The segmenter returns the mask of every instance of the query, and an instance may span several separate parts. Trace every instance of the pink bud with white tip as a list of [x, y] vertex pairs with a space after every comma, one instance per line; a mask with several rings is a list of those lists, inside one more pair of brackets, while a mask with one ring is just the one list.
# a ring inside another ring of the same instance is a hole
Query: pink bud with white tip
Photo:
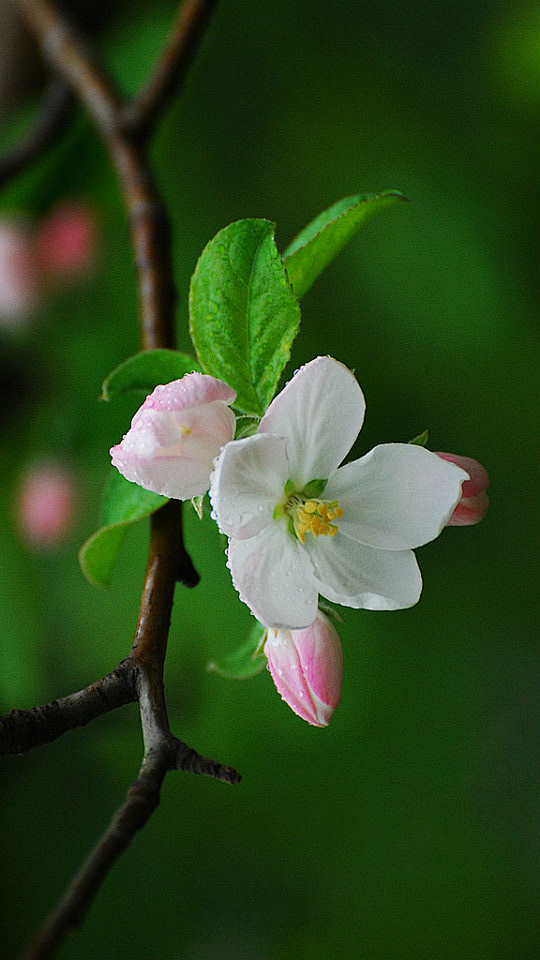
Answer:
[[224, 445], [234, 438], [235, 416], [229, 407], [236, 397], [235, 392], [222, 381], [207, 375], [195, 372], [167, 384], [158, 386], [146, 399], [133, 418], [130, 429], [121, 442], [110, 450], [112, 462], [125, 478], [149, 490], [174, 499], [185, 500], [203, 495], [208, 490], [210, 473], [213, 462]]
[[306, 628], [297, 630], [269, 629], [263, 651], [268, 659], [268, 666], [277, 690], [295, 713], [312, 725], [322, 727], [327, 726], [340, 700], [343, 676], [343, 653], [338, 633], [328, 617], [319, 611], [313, 624]]

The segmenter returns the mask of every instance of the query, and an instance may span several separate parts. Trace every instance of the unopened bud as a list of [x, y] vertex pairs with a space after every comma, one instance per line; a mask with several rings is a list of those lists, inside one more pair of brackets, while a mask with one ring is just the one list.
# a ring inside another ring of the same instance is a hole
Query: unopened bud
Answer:
[[132, 420], [131, 427], [121, 443], [111, 449], [112, 462], [125, 478], [147, 489], [171, 498], [185, 500], [204, 495], [208, 489], [213, 461], [225, 444], [233, 439], [235, 427], [235, 415], [229, 408], [236, 396], [235, 392], [223, 382], [210, 376], [195, 372], [156, 388], [146, 399]]
[[343, 653], [338, 633], [328, 618], [319, 611], [313, 625], [299, 630], [269, 629], [263, 652], [268, 657], [268, 666], [277, 690], [295, 713], [312, 725], [321, 727], [327, 726], [340, 700], [343, 676]]
[[484, 467], [477, 461], [471, 458], [437, 451], [437, 456], [443, 459], [456, 464], [469, 474], [469, 480], [464, 481], [462, 485], [462, 497], [446, 525], [474, 525], [483, 519], [489, 507], [489, 498], [486, 492], [489, 482], [489, 477]]

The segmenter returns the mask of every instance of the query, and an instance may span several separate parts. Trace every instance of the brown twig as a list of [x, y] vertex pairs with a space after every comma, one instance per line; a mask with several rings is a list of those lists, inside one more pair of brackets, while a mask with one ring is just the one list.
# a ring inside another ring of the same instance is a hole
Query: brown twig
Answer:
[[56, 142], [65, 129], [73, 113], [74, 99], [69, 87], [61, 77], [54, 76], [45, 87], [41, 104], [32, 126], [18, 142], [0, 156], [0, 189], [11, 179], [22, 172], [40, 157], [51, 146]]
[[127, 207], [137, 275], [143, 348], [174, 347], [175, 341], [174, 325], [176, 294], [171, 258], [170, 227], [166, 211], [142, 146], [138, 145], [135, 137], [123, 130], [122, 119], [123, 102], [117, 89], [74, 26], [46, 0], [13, 0], [35, 33], [44, 58], [51, 67], [67, 80], [89, 111], [113, 161]]
[[[241, 777], [231, 768], [204, 757], [174, 737], [169, 728], [163, 682], [163, 674], [175, 585], [179, 580], [193, 587], [198, 578], [182, 540], [181, 503], [170, 501], [152, 516], [148, 560], [134, 642], [129, 656], [111, 675], [75, 695], [33, 711], [15, 711], [6, 718], [6, 740], [12, 747], [27, 749], [37, 742], [46, 742], [68, 729], [132, 699], [138, 699], [145, 751], [140, 774], [110, 825], [56, 907], [23, 954], [25, 960], [45, 960], [73, 927], [80, 923], [108, 872], [159, 803], [161, 785], [167, 770], [183, 769], [235, 784]], [[137, 271], [143, 348], [174, 347], [174, 318], [175, 294], [168, 218], [142, 145], [174, 90], [180, 85], [216, 0], [187, 0], [179, 15], [170, 39], [151, 79], [131, 106], [124, 104], [116, 88], [81, 37], [49, 0], [13, 0], [34, 32], [46, 61], [67, 81], [89, 111], [114, 163], [127, 208]]]
[[145, 755], [138, 779], [129, 789], [125, 802], [116, 812], [109, 826], [79, 871], [54, 909], [45, 920], [37, 934], [21, 955], [20, 960], [41, 960], [50, 956], [69, 933], [81, 923], [90, 905], [115, 862], [125, 850], [138, 830], [143, 827], [159, 803], [161, 785], [168, 768], [168, 753], [165, 747], [160, 751]]
[[217, 4], [217, 0], [186, 0], [179, 11], [168, 40], [147, 82], [135, 96], [122, 108], [122, 122], [125, 130], [130, 131], [141, 141], [148, 139], [163, 114], [165, 106], [180, 90], [211, 16]]
[[[159, 804], [161, 786], [167, 770], [180, 769], [215, 777], [217, 765], [212, 761], [208, 761], [171, 736], [146, 753], [137, 781], [130, 787], [125, 801], [115, 814], [108, 828], [84, 863], [53, 911], [46, 919], [35, 938], [22, 954], [19, 960], [43, 960], [60, 944], [67, 934], [80, 925], [92, 901], [114, 864], [127, 847], [136, 833], [143, 828], [149, 818]], [[238, 783], [238, 775], [232, 768], [220, 766], [218, 779], [230, 783]]]
[[82, 690], [44, 705], [25, 710], [14, 710], [0, 718], [0, 754], [22, 754], [37, 746], [52, 742], [71, 729], [86, 725], [98, 716], [137, 699], [136, 686], [136, 666], [131, 660], [127, 658], [114, 671]]

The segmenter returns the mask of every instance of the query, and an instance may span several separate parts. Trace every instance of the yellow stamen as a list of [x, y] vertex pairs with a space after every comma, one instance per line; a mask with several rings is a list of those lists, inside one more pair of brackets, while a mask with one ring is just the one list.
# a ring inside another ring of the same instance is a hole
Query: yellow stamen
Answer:
[[289, 498], [283, 510], [291, 517], [296, 535], [303, 545], [306, 533], [310, 533], [316, 538], [320, 536], [335, 536], [338, 529], [333, 521], [342, 517], [344, 513], [343, 509], [339, 507], [338, 501], [326, 501], [313, 498], [305, 501], [301, 494], [295, 494]]

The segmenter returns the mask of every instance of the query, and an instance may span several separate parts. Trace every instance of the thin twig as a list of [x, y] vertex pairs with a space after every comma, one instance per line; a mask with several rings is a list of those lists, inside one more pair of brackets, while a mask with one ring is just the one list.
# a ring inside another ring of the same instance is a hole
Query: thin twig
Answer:
[[217, 4], [217, 0], [185, 0], [179, 11], [168, 40], [147, 82], [141, 89], [122, 109], [122, 122], [124, 129], [132, 132], [140, 140], [147, 140], [151, 135], [167, 104], [180, 90], [211, 16]]
[[36, 935], [21, 955], [20, 960], [42, 960], [49, 957], [70, 932], [81, 923], [89, 907], [115, 862], [128, 846], [136, 832], [143, 827], [159, 803], [161, 785], [169, 766], [167, 750], [165, 746], [160, 752], [145, 756], [138, 779], [130, 788], [125, 801], [115, 814], [108, 828], [78, 872], [55, 908], [46, 919]]
[[0, 156], [0, 189], [11, 179], [22, 172], [50, 148], [58, 139], [64, 131], [73, 114], [74, 99], [69, 87], [62, 78], [55, 76], [45, 86], [41, 104], [32, 125], [19, 141]]
[[238, 783], [240, 778], [236, 771], [199, 755], [184, 744], [172, 737], [161, 741], [159, 747], [146, 753], [137, 781], [130, 787], [125, 802], [116, 812], [110, 824], [54, 909], [46, 919], [37, 934], [21, 955], [20, 960], [46, 960], [71, 931], [80, 925], [98, 891], [117, 860], [127, 848], [135, 835], [145, 824], [159, 804], [161, 786], [167, 770], [180, 769], [210, 776], [231, 784]]
[[145, 749], [144, 759], [138, 779], [130, 789], [124, 803], [115, 814], [108, 829], [102, 836], [53, 911], [46, 919], [19, 960], [46, 960], [70, 932], [81, 923], [98, 891], [115, 863], [159, 804], [161, 786], [167, 770], [181, 769], [233, 784], [240, 782], [240, 777], [234, 769], [202, 756], [170, 734], [163, 685], [163, 670], [177, 570], [178, 547], [181, 540], [181, 526], [179, 522], [180, 503], [171, 500], [153, 515], [147, 567], [134, 643], [128, 660], [136, 688], [136, 696], [139, 702]]
[[35, 33], [45, 60], [69, 82], [89, 111], [113, 161], [128, 211], [137, 274], [143, 349], [162, 347], [175, 348], [174, 326], [176, 294], [171, 257], [170, 227], [165, 208], [143, 149], [122, 130], [121, 114], [123, 103], [116, 86], [72, 24], [47, 0], [13, 0]]
[[[158, 68], [131, 112], [125, 107], [116, 88], [77, 32], [48, 0], [14, 0], [35, 33], [46, 61], [70, 83], [92, 116], [114, 163], [128, 211], [138, 279], [142, 348], [174, 347], [174, 321], [175, 289], [172, 266], [169, 222], [142, 145], [175, 87], [180, 84], [214, 3], [187, 0]], [[109, 827], [54, 910], [24, 953], [25, 960], [46, 960], [71, 929], [81, 921], [112, 866], [159, 803], [161, 785], [167, 770], [184, 769], [235, 784], [241, 779], [234, 769], [203, 757], [170, 734], [163, 684], [163, 674], [175, 585], [178, 579], [193, 587], [198, 578], [183, 544], [180, 504], [172, 500], [152, 516], [148, 560], [134, 643], [124, 666], [132, 679], [128, 686], [139, 703], [145, 753], [140, 775]], [[87, 711], [97, 710], [96, 701], [87, 694], [81, 698]], [[65, 697], [67, 714], [76, 704]], [[112, 684], [116, 697], [123, 695]]]
[[121, 663], [111, 673], [82, 690], [44, 705], [25, 710], [14, 710], [0, 718], [0, 754], [22, 754], [37, 746], [52, 742], [71, 729], [86, 725], [98, 716], [126, 704], [137, 700], [136, 685], [136, 665], [128, 658]]

